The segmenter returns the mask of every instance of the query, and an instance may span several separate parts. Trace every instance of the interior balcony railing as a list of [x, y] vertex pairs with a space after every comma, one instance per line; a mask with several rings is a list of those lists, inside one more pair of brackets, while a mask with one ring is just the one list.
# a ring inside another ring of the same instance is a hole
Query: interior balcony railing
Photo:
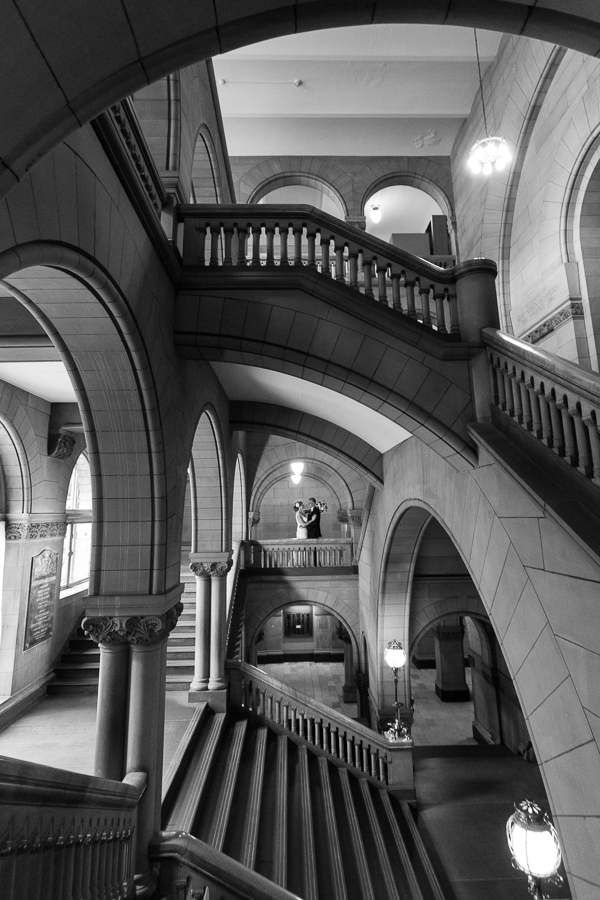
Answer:
[[532, 437], [554, 453], [571, 470], [579, 472], [587, 481], [600, 486], [600, 376], [579, 366], [495, 329], [489, 328], [482, 330], [489, 361], [493, 407], [498, 424], [502, 425], [502, 418], [509, 419]]
[[90, 900], [124, 900], [134, 894], [134, 845], [139, 801], [146, 787], [147, 776], [143, 773], [130, 773], [122, 783], [66, 771], [19, 760], [0, 757], [0, 895], [3, 900], [44, 900], [61, 897], [86, 898]]
[[279, 539], [246, 541], [244, 546], [245, 558], [244, 564], [250, 574], [252, 570], [260, 569], [266, 572], [283, 569], [312, 569], [316, 575], [321, 568], [351, 568], [353, 553], [353, 542], [351, 538], [341, 538], [333, 539], [321, 538], [317, 540]]
[[[443, 268], [399, 249], [350, 225], [308, 206], [259, 205], [181, 205], [177, 211], [181, 232], [179, 240], [184, 266], [208, 269], [289, 271], [295, 267], [306, 267], [355, 291], [367, 301], [381, 304], [416, 322], [447, 340], [460, 340], [461, 325], [459, 316], [460, 290], [458, 283], [465, 267], [473, 268], [473, 263], [492, 265], [489, 261], [472, 261], [447, 268]], [[447, 258], [439, 259], [443, 266], [447, 265]]]
[[226, 663], [230, 687], [230, 702], [263, 717], [293, 736], [393, 790], [406, 799], [414, 798], [414, 784], [412, 764], [413, 739], [390, 740], [327, 706], [288, 687], [259, 669], [246, 663], [231, 660]]

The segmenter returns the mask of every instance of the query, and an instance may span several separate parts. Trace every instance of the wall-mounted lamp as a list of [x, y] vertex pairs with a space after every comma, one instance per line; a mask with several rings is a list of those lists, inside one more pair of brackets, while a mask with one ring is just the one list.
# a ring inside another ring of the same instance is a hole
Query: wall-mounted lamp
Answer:
[[371, 220], [374, 224], [378, 224], [381, 220], [382, 216], [382, 213], [379, 205], [372, 205], [370, 209], [370, 216]]
[[528, 800], [524, 800], [515, 805], [515, 811], [507, 822], [506, 828], [507, 838], [513, 861], [513, 865], [528, 875], [529, 885], [529, 892], [534, 900], [543, 900], [545, 896], [542, 889], [542, 881], [547, 880], [557, 884], [562, 884], [562, 878], [556, 874], [561, 862], [561, 852], [557, 834], [546, 813], [538, 804]]

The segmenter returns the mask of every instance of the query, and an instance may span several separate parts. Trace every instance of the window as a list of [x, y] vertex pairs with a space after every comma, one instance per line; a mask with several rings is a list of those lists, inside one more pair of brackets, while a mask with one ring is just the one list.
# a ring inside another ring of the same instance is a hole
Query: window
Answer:
[[89, 464], [85, 456], [81, 453], [73, 470], [69, 486], [66, 503], [67, 529], [64, 541], [61, 574], [61, 588], [67, 588], [84, 582], [88, 579], [91, 549], [92, 516], [91, 501], [91, 476]]

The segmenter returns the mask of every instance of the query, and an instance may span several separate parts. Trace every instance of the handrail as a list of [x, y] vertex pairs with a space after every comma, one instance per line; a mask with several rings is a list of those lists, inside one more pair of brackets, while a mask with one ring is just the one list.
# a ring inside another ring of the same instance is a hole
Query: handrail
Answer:
[[133, 844], [137, 821], [137, 806], [146, 788], [146, 773], [130, 773], [121, 783], [0, 756], [0, 879], [3, 900], [41, 900], [48, 897], [86, 897], [93, 900], [109, 897], [124, 900], [133, 892]]
[[344, 538], [290, 539], [258, 539], [245, 542], [245, 564], [248, 569], [314, 568], [316, 573], [323, 567], [350, 567], [352, 563], [353, 538]]
[[[471, 260], [449, 268], [441, 268], [309, 206], [247, 205], [187, 205], [177, 207], [177, 220], [183, 224], [183, 265], [212, 271], [268, 270], [293, 271], [293, 267], [304, 266], [357, 292], [366, 300], [380, 303], [409, 318], [445, 340], [459, 340], [464, 327], [463, 340], [479, 340], [478, 327], [497, 323], [497, 312], [493, 282], [497, 269], [491, 260]], [[463, 277], [483, 275], [482, 290], [464, 290], [465, 313], [459, 315], [462, 289], [459, 283]], [[473, 331], [472, 312], [474, 303], [481, 307], [475, 317], [477, 327]]]
[[[210, 895], [225, 900], [298, 900], [297, 896], [200, 840], [184, 832], [161, 832], [150, 846], [150, 858], [160, 864], [160, 896], [170, 900], [181, 900], [185, 897], [201, 897]], [[186, 889], [181, 893], [182, 884]]]
[[412, 739], [393, 741], [312, 698], [287, 686], [254, 666], [236, 661], [227, 661], [226, 668], [229, 673], [231, 702], [263, 717], [336, 759], [409, 798], [414, 797], [414, 785], [412, 767]]
[[593, 483], [600, 486], [600, 375], [531, 345], [526, 342], [492, 328], [483, 328], [482, 335], [487, 351], [490, 372], [493, 406], [502, 414], [508, 417], [552, 451], [568, 465]]

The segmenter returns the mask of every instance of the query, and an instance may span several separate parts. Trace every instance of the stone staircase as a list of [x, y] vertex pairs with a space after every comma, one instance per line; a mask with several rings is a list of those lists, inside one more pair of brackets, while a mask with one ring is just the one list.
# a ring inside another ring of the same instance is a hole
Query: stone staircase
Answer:
[[215, 713], [205, 704], [195, 715], [165, 781], [162, 826], [166, 839], [175, 833], [190, 835], [305, 900], [444, 900], [408, 806], [371, 778], [361, 775], [260, 717], [240, 708], [224, 713]]
[[[94, 641], [79, 627], [63, 652], [54, 670], [54, 678], [47, 688], [48, 694], [87, 693], [96, 693], [98, 689], [100, 658], [100, 652]], [[175, 628], [169, 637], [167, 645], [167, 691], [187, 691], [192, 680], [194, 667], [195, 603], [195, 578], [189, 571], [183, 571], [181, 577], [184, 588], [181, 600], [185, 606]]]

